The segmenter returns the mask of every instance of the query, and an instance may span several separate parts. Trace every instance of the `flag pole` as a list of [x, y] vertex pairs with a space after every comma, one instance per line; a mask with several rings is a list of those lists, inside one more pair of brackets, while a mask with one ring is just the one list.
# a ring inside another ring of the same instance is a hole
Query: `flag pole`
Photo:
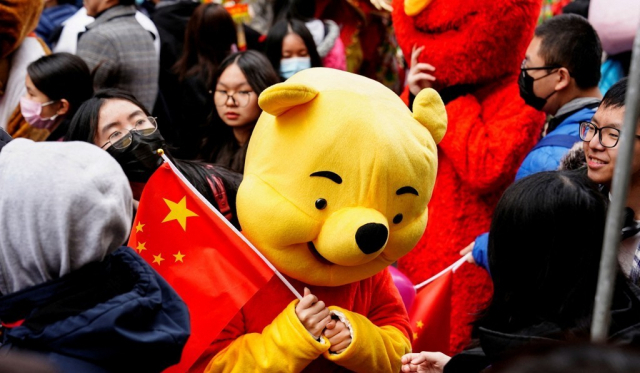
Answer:
[[473, 254], [468, 253], [448, 267], [432, 277], [426, 280], [419, 284], [414, 286], [414, 289], [417, 291], [423, 287], [434, 281], [446, 273], [450, 270], [454, 272], [462, 265], [466, 262], [467, 258]]
[[169, 159], [166, 155], [163, 149], [158, 149], [157, 154], [161, 156], [164, 161], [169, 165], [172, 170], [185, 185], [216, 215], [239, 237], [262, 259], [269, 268], [273, 270], [275, 274], [289, 289], [300, 301], [302, 296], [292, 285], [270, 262], [252, 243], [248, 240], [215, 208], [211, 204], [184, 176]]

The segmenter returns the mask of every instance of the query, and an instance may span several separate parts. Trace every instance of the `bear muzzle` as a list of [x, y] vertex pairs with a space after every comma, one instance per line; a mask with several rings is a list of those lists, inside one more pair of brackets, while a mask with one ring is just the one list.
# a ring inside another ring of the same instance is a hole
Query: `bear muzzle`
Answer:
[[385, 216], [376, 210], [362, 207], [345, 208], [335, 212], [325, 221], [316, 240], [309, 245], [310, 250], [315, 250], [314, 255], [316, 254], [327, 261], [337, 265], [348, 266], [357, 266], [368, 262], [376, 258], [384, 249], [388, 241], [389, 235], [388, 221]]

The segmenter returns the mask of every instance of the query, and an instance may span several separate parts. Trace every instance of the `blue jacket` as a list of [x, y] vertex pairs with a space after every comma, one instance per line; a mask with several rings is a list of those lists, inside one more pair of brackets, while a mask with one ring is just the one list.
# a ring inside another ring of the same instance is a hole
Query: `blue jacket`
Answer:
[[183, 348], [190, 334], [189, 316], [187, 307], [177, 294], [154, 270], [130, 248], [123, 246], [99, 263], [92, 263], [63, 277], [0, 298], [0, 319], [5, 325], [23, 320], [21, 326], [5, 327], [2, 334], [0, 350], [10, 349], [40, 352], [63, 372], [123, 372], [127, 371], [158, 372], [179, 362]]
[[[573, 143], [581, 141], [579, 137], [579, 123], [583, 121], [590, 121], [592, 118], [597, 108], [590, 105], [572, 113], [567, 117], [554, 129], [549, 133], [540, 141], [540, 145], [544, 142], [552, 143], [555, 136], [556, 140], [561, 136], [575, 136], [575, 142], [569, 141], [566, 146], [541, 146], [536, 145], [525, 158], [516, 175], [516, 180], [538, 172], [546, 171], [557, 170], [563, 157], [569, 150]], [[488, 233], [484, 233], [476, 238], [472, 253], [475, 263], [489, 271], [488, 260]]]

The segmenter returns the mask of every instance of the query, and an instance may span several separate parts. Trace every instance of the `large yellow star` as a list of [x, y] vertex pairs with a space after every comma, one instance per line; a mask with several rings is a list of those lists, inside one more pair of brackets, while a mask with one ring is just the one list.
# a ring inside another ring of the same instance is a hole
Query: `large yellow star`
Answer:
[[139, 222], [136, 227], [136, 232], [143, 232], [143, 228], [145, 224], [143, 224], [140, 222]]
[[420, 319], [416, 324], [417, 328], [422, 329], [424, 325], [422, 321]]
[[159, 265], [162, 263], [160, 262], [166, 259], [162, 258], [161, 254], [157, 255], [153, 255], [154, 259], [153, 263], [157, 263]]
[[180, 202], [176, 203], [167, 199], [164, 199], [165, 202], [170, 209], [170, 213], [164, 218], [163, 223], [168, 221], [177, 220], [185, 232], [186, 230], [186, 221], [188, 217], [193, 217], [198, 215], [192, 211], [188, 210], [186, 206], [186, 196], [180, 200]]
[[180, 251], [179, 250], [178, 254], [173, 254], [173, 255], [175, 258], [175, 262], [179, 262], [177, 261], [183, 262], [183, 258], [186, 256], [183, 254], [182, 255]]
[[145, 248], [146, 242], [138, 242], [138, 245], [136, 249], [137, 250], [138, 250], [140, 255], [143, 250], [146, 250], [146, 246]]

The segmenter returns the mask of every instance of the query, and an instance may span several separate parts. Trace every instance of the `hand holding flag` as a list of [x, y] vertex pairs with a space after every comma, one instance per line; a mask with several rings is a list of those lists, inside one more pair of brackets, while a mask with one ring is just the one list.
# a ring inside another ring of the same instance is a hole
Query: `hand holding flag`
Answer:
[[[188, 306], [191, 319], [191, 335], [183, 351], [181, 362], [165, 371], [170, 372], [186, 372], [232, 318], [257, 291], [268, 282], [275, 273], [284, 279], [266, 259], [185, 179], [164, 155], [165, 162], [150, 178], [142, 194], [128, 245], [138, 252], [176, 291]], [[298, 293], [287, 283], [291, 290], [300, 298]]]

